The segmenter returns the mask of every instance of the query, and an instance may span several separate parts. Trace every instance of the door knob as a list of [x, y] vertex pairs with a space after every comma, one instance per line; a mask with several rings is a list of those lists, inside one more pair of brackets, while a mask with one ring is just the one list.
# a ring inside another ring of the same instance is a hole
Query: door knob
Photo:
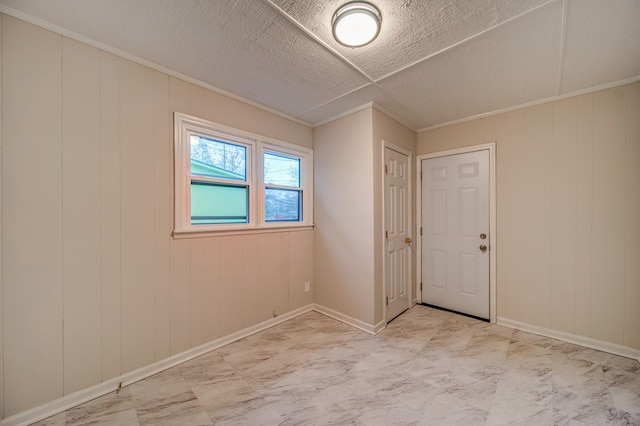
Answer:
[[483, 244], [484, 245], [480, 245], [479, 248], [483, 253], [486, 252], [487, 248], [487, 246]]
[[409, 244], [412, 242], [412, 238], [408, 237], [406, 237], [405, 241], [408, 245]]

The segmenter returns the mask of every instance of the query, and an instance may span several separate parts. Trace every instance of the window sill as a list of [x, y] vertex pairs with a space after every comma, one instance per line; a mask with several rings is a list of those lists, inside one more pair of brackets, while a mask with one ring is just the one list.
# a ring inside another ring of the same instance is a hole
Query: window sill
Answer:
[[209, 230], [194, 230], [180, 231], [174, 230], [171, 236], [175, 239], [185, 239], [211, 237], [235, 235], [242, 235], [261, 234], [274, 233], [293, 232], [311, 230], [315, 227], [312, 223], [311, 225], [287, 226], [279, 226], [245, 229]]

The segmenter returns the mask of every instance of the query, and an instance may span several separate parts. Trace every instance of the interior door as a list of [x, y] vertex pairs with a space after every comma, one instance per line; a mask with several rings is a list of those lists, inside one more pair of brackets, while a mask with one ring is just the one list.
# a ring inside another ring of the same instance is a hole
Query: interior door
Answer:
[[410, 284], [411, 278], [411, 252], [410, 217], [411, 213], [409, 191], [409, 156], [389, 148], [385, 148], [385, 200], [385, 293], [386, 311], [385, 318], [387, 322], [396, 317], [409, 307]]
[[489, 150], [472, 152], [421, 160], [422, 180], [422, 236], [421, 240], [422, 264], [422, 302], [486, 319], [490, 317], [489, 280], [489, 249], [490, 245], [489, 224]]

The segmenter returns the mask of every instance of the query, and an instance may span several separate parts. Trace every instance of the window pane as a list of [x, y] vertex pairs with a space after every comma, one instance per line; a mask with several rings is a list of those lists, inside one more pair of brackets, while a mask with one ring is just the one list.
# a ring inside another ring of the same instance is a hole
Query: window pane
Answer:
[[244, 146], [202, 137], [198, 136], [192, 135], [190, 141], [191, 174], [244, 181], [246, 180], [246, 147]]
[[285, 156], [272, 153], [264, 153], [264, 183], [268, 184], [286, 186], [300, 187], [300, 159]]
[[284, 190], [280, 189], [266, 188], [265, 193], [265, 220], [268, 222], [291, 221], [301, 221], [302, 203], [302, 191], [296, 190]]
[[248, 223], [248, 187], [197, 182], [191, 182], [191, 225], [204, 224], [221, 224]]

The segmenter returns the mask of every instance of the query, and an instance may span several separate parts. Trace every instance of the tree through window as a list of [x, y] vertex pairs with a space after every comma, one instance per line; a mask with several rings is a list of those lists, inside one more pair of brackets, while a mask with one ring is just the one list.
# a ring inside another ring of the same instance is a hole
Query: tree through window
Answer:
[[300, 188], [300, 159], [298, 158], [270, 152], [264, 152], [264, 159], [265, 208], [265, 218], [266, 222], [299, 221], [302, 219], [302, 192]]

